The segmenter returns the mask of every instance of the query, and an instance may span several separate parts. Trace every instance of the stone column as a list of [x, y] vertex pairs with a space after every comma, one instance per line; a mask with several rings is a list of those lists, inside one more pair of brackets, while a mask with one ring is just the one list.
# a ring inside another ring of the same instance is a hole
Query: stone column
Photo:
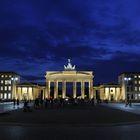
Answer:
[[32, 88], [32, 95], [34, 101], [35, 99], [33, 90], [33, 86]]
[[30, 100], [29, 89], [29, 87], [27, 87], [27, 94], [28, 100]]
[[46, 88], [47, 92], [46, 90], [47, 94], [46, 92], [46, 98], [50, 98], [50, 83], [52, 83], [48, 80], [46, 83], [47, 90]]
[[75, 80], [73, 83], [73, 98], [76, 98], [77, 97], [76, 93], [77, 89], [77, 82]]
[[81, 98], [84, 99], [85, 97], [85, 82], [83, 81], [81, 81]]
[[[18, 93], [18, 87], [16, 85], [16, 96], [20, 101], [20, 93]], [[8, 87], [7, 86], [7, 88], [8, 88]]]
[[91, 79], [89, 82], [89, 98], [92, 99], [93, 97], [93, 81]]
[[65, 98], [66, 96], [66, 81], [63, 81], [62, 84], [62, 98]]
[[54, 99], [58, 98], [58, 81], [54, 81]]

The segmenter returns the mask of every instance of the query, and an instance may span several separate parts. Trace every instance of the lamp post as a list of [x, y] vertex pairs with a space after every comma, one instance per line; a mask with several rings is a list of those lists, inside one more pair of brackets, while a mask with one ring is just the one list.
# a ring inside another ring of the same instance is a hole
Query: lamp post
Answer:
[[125, 99], [127, 104], [126, 105], [128, 104], [131, 99], [130, 100], [130, 95], [126, 92], [128, 92], [127, 88], [128, 86], [128, 82], [132, 79], [130, 77], [126, 77], [124, 78], [125, 84]]
[[12, 94], [13, 94], [12, 98], [14, 99], [18, 98], [16, 96], [16, 84], [19, 79], [18, 77], [13, 77], [11, 78], [12, 84]]

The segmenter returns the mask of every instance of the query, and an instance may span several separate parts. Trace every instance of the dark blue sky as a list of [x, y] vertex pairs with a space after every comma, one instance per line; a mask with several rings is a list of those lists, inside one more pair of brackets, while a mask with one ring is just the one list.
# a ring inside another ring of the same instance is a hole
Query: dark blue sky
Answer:
[[119, 73], [125, 71], [140, 71], [140, 7], [140, 0], [62, 0], [2, 0], [0, 3], [0, 71], [15, 71], [21, 74], [25, 79], [34, 81], [39, 80], [37, 81], [44, 80], [45, 72], [51, 70], [63, 70], [63, 65], [67, 63], [68, 58], [72, 58], [72, 63], [76, 65], [77, 70], [93, 70], [95, 74], [95, 83], [102, 82], [112, 82], [116, 80]]

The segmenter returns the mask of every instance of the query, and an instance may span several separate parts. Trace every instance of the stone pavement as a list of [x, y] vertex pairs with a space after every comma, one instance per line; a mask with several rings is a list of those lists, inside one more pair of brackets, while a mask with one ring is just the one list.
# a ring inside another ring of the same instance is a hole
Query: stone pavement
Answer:
[[109, 104], [104, 103], [101, 105], [109, 107], [116, 109], [117, 109], [128, 112], [140, 115], [140, 103], [132, 103], [132, 104], [131, 108], [130, 106], [127, 106], [126, 108], [125, 103], [107, 103]]
[[20, 103], [18, 107], [16, 104], [14, 108], [13, 103], [14, 102], [2, 102], [4, 103], [0, 103], [0, 114], [4, 114], [9, 112], [15, 110], [23, 108], [23, 103]]
[[[82, 106], [58, 108], [46, 108], [48, 109], [42, 108], [37, 110], [33, 109], [33, 112], [24, 112], [21, 110], [16, 110], [12, 111], [8, 114], [0, 116], [0, 140], [60, 140], [58, 139], [65, 140], [139, 140], [140, 134], [139, 132], [140, 128], [140, 115], [131, 113], [118, 109], [114, 109], [113, 105], [109, 104], [93, 106]], [[122, 106], [123, 108], [123, 103]]]
[[61, 108], [49, 108], [31, 109], [34, 111], [30, 112], [24, 112], [21, 110], [16, 110], [9, 113], [10, 114], [0, 116], [0, 124], [3, 123], [10, 123], [29, 124], [42, 124], [42, 125], [46, 124], [50, 126], [51, 125], [76, 125], [94, 125], [115, 124], [113, 123], [118, 124], [123, 123], [136, 122], [134, 123], [140, 122], [140, 115], [134, 114], [127, 112], [125, 112], [121, 110], [113, 109], [109, 107], [97, 105], [98, 106], [90, 106], [86, 105], [84, 106], [73, 106]]

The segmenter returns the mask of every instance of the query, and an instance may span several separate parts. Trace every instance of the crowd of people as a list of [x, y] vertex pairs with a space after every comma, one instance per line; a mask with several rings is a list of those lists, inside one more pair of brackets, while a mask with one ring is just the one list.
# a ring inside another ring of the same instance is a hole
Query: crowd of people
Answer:
[[48, 108], [60, 108], [70, 106], [85, 105], [95, 105], [99, 102], [97, 100], [93, 98], [94, 99], [85, 99], [69, 98], [64, 98], [66, 99], [61, 98], [55, 99], [51, 98], [43, 100], [44, 99], [36, 98], [34, 102], [34, 108], [38, 109], [43, 107]]
[[[88, 105], [94, 106], [100, 102], [98, 100], [94, 98], [93, 99], [89, 99], [85, 98], [87, 99], [70, 98], [64, 98], [66, 99], [61, 98], [55, 99], [51, 98], [47, 99], [47, 98], [44, 100], [40, 98], [36, 98], [34, 101], [30, 101], [25, 99], [26, 100], [22, 101], [24, 105], [23, 106], [23, 111], [26, 112], [30, 112], [32, 111], [31, 108], [30, 104], [28, 103], [32, 102], [33, 106], [34, 109], [49, 108], [55, 108], [57, 109], [70, 106]], [[18, 98], [17, 100], [15, 99], [13, 99], [13, 105], [15, 108], [16, 104], [18, 107], [20, 103]]]

